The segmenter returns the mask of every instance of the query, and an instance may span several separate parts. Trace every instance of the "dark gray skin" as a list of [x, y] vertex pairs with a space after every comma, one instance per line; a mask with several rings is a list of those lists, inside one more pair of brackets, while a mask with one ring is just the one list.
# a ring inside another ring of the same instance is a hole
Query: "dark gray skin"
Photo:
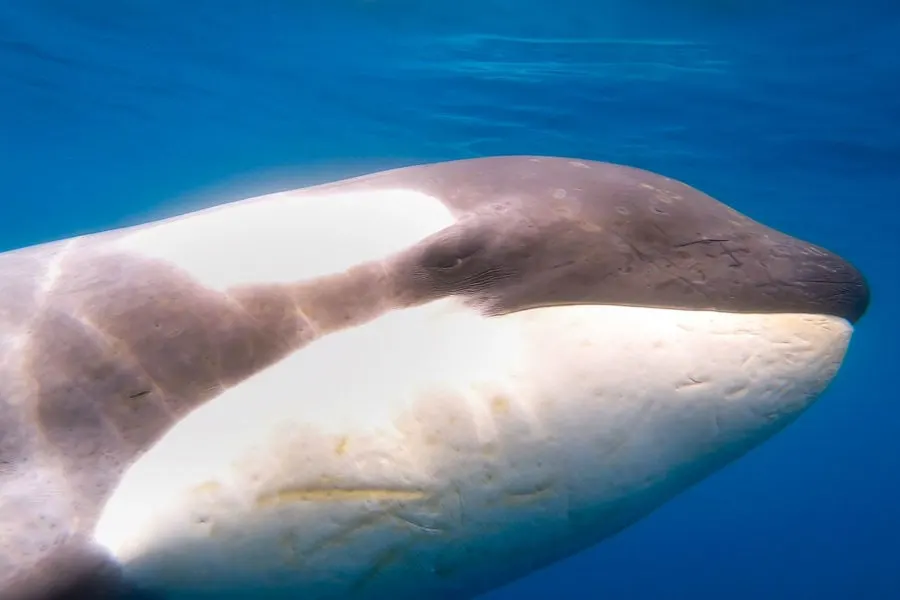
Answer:
[[[4, 600], [115, 600], [145, 597], [117, 576], [115, 566], [87, 541], [101, 507], [125, 469], [188, 411], [314, 340], [314, 330], [319, 335], [374, 319], [385, 311], [456, 294], [491, 316], [554, 304], [609, 304], [757, 313], [799, 312], [840, 316], [854, 323], [865, 313], [870, 295], [864, 278], [852, 265], [826, 250], [765, 227], [685, 184], [648, 172], [622, 166], [560, 158], [495, 157], [402, 168], [313, 188], [309, 192], [415, 189], [443, 200], [460, 221], [381, 263], [374, 261], [334, 275], [287, 285], [246, 286], [222, 292], [210, 290], [171, 264], [115, 251], [109, 243], [133, 230], [118, 230], [0, 254], [0, 515], [16, 515], [0, 521], [0, 597]], [[57, 475], [34, 481], [28, 474], [55, 466]], [[53, 284], [45, 289], [42, 282], [51, 268], [59, 272]]]

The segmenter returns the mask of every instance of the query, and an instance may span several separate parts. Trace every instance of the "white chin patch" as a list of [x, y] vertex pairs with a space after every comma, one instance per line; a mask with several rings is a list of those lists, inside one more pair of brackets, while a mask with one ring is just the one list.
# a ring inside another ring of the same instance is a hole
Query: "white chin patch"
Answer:
[[362, 598], [399, 600], [476, 595], [597, 542], [639, 518], [791, 422], [828, 385], [841, 363], [853, 330], [846, 321], [826, 316], [734, 314], [608, 306], [572, 306], [537, 309], [498, 318], [485, 318], [449, 299], [413, 309], [391, 313], [364, 325], [327, 336], [205, 404], [181, 421], [127, 472], [102, 515], [95, 537], [123, 563], [130, 576], [152, 585], [193, 594], [227, 591], [227, 598]]
[[345, 193], [311, 189], [284, 192], [229, 204], [140, 227], [117, 242], [118, 248], [144, 256], [163, 260], [182, 268], [207, 287], [221, 291], [242, 284], [296, 283], [343, 271], [364, 262], [383, 259], [453, 224], [456, 219], [440, 200], [413, 190], [387, 189]]

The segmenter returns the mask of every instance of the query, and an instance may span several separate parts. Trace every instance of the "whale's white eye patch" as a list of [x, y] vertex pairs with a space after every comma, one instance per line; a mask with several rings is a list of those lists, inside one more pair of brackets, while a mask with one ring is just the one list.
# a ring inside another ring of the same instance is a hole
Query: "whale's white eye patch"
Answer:
[[290, 191], [261, 197], [255, 200], [141, 228], [124, 237], [119, 243], [121, 249], [174, 264], [211, 289], [225, 290], [244, 285], [283, 283], [289, 284], [344, 272], [362, 263], [389, 257], [454, 224], [456, 219], [440, 200], [413, 190], [395, 188], [346, 193]]

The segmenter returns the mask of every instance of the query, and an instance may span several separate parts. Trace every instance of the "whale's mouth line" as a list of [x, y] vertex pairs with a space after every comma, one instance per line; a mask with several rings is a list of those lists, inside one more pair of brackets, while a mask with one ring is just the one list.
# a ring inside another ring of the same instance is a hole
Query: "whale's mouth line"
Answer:
[[530, 304], [523, 307], [510, 310], [489, 306], [479, 306], [477, 302], [472, 303], [483, 312], [486, 317], [495, 318], [554, 308], [585, 307], [593, 306], [604, 307], [647, 309], [661, 311], [686, 312], [698, 312], [729, 315], [804, 315], [812, 317], [831, 317], [842, 320], [852, 327], [856, 324], [857, 320], [852, 320], [843, 316], [820, 312], [813, 312], [798, 310], [774, 310], [768, 309], [748, 310], [721, 309], [716, 307], [659, 305], [655, 305], [643, 303], [574, 301], [568, 302], [546, 302]]

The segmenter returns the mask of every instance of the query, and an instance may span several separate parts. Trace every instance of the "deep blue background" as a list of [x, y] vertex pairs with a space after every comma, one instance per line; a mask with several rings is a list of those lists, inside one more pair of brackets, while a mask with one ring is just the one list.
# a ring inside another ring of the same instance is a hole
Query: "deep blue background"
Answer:
[[240, 197], [413, 162], [504, 153], [556, 154], [628, 163], [683, 179], [769, 224], [826, 246], [855, 261], [870, 277], [875, 300], [836, 383], [815, 407], [787, 431], [613, 540], [483, 599], [562, 598], [899, 599], [900, 591], [900, 397], [897, 391], [900, 181], [900, 2], [689, 0], [394, 0], [64, 1], [4, 0], [0, 13], [0, 250], [128, 224]]

